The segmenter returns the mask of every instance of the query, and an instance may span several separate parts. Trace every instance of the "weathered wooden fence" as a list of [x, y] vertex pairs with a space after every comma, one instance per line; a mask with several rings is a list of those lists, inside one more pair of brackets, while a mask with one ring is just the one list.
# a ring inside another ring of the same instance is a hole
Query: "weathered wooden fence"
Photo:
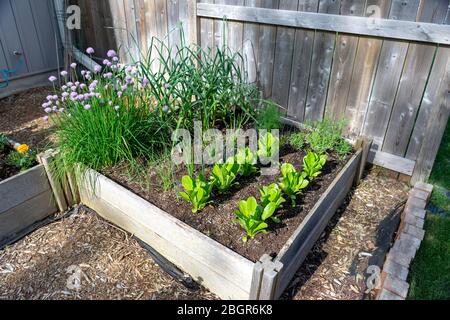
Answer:
[[413, 181], [426, 179], [430, 172], [450, 113], [450, 8], [450, 0], [209, 0], [103, 0], [99, 1], [77, 0], [83, 9], [85, 21], [81, 36], [83, 42], [104, 51], [111, 46], [120, 47], [122, 54], [128, 61], [140, 51], [145, 54], [153, 35], [163, 39], [172, 46], [179, 43], [179, 32], [170, 32], [181, 26], [188, 38], [206, 48], [224, 44], [243, 53], [249, 81], [257, 83], [266, 98], [271, 98], [281, 106], [288, 118], [298, 121], [322, 119], [326, 114], [336, 119], [345, 117], [348, 122], [347, 133], [351, 138], [361, 134], [373, 138], [374, 144], [369, 161], [413, 177]]

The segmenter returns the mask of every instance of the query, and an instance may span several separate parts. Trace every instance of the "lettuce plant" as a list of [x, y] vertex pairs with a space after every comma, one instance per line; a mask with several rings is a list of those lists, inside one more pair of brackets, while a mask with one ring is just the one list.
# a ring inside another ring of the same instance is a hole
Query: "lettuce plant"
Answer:
[[259, 138], [258, 143], [258, 155], [263, 158], [267, 158], [269, 159], [271, 158], [278, 152], [279, 148], [279, 139], [274, 136], [269, 132], [266, 133], [266, 134]]
[[227, 192], [234, 184], [238, 183], [235, 181], [240, 170], [240, 165], [234, 161], [234, 158], [229, 158], [226, 163], [222, 164], [215, 164], [212, 170], [210, 180], [211, 178], [212, 183], [219, 191], [221, 193]]
[[246, 232], [246, 236], [241, 239], [245, 242], [247, 242], [249, 236], [251, 239], [261, 232], [265, 233], [268, 225], [265, 221], [273, 216], [276, 209], [276, 204], [271, 202], [263, 207], [259, 205], [254, 197], [250, 197], [246, 200], [241, 200], [239, 203], [239, 209], [235, 211], [235, 215], [237, 216], [236, 220], [240, 225]]
[[306, 178], [306, 174], [302, 172], [297, 172], [293, 165], [289, 163], [284, 163], [281, 167], [282, 176], [280, 180], [280, 187], [283, 191], [291, 200], [293, 208], [296, 204], [295, 200], [297, 195], [301, 193], [301, 190], [308, 186], [309, 182]]
[[247, 148], [240, 149], [237, 153], [235, 158], [238, 165], [239, 163], [240, 167], [240, 172], [242, 176], [249, 176], [253, 174], [257, 171], [256, 164], [256, 158], [254, 154], [250, 148], [246, 147]]
[[209, 201], [211, 193], [212, 184], [205, 179], [203, 175], [201, 175], [195, 179], [193, 179], [189, 176], [182, 176], [182, 185], [184, 189], [184, 192], [179, 192], [179, 195], [185, 199], [188, 202], [192, 204], [192, 212], [195, 213], [204, 208], [210, 201]]
[[260, 188], [261, 200], [262, 206], [266, 206], [268, 204], [272, 202], [276, 205], [276, 209], [282, 207], [282, 203], [286, 201], [283, 197], [281, 188], [275, 183], [274, 183], [267, 186], [263, 186], [261, 190]]
[[320, 155], [314, 152], [310, 151], [309, 151], [305, 157], [303, 159], [303, 170], [310, 181], [317, 177], [317, 176], [321, 174], [321, 171], [320, 171], [325, 164], [327, 160], [327, 156], [324, 154]]

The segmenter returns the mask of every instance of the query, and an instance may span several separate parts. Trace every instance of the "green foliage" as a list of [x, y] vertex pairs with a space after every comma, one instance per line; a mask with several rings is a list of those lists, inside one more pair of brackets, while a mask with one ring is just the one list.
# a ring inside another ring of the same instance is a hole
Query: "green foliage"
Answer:
[[288, 136], [288, 143], [297, 150], [303, 150], [303, 148], [305, 144], [306, 134], [303, 132], [297, 132]]
[[20, 153], [16, 151], [11, 152], [8, 156], [6, 160], [6, 163], [11, 166], [15, 167], [21, 170], [22, 171], [26, 170], [32, 167], [36, 164], [36, 151], [32, 150], [28, 150], [30, 151], [24, 153]]
[[306, 141], [311, 149], [318, 154], [322, 154], [333, 150], [337, 152], [339, 156], [343, 157], [349, 152], [351, 151], [351, 145], [347, 142], [345, 140], [342, 135], [342, 132], [345, 126], [345, 121], [334, 121], [330, 119], [326, 118], [322, 121], [314, 122], [309, 123], [313, 130], [306, 137]]
[[280, 187], [283, 191], [291, 200], [292, 206], [294, 207], [296, 203], [296, 196], [302, 192], [300, 191], [308, 186], [309, 182], [305, 177], [304, 173], [297, 172], [293, 165], [289, 163], [284, 163], [281, 167], [282, 176], [280, 180]]
[[261, 198], [261, 202], [262, 206], [265, 206], [270, 203], [274, 203], [277, 209], [282, 207], [282, 203], [286, 201], [283, 197], [281, 188], [275, 183], [274, 183], [267, 186], [263, 186], [260, 190]]
[[271, 132], [267, 132], [265, 135], [261, 136], [258, 140], [258, 150], [257, 152], [259, 156], [265, 158], [269, 159], [273, 157], [279, 150], [279, 139], [274, 136]]
[[273, 216], [276, 209], [275, 203], [270, 203], [263, 207], [259, 205], [254, 197], [249, 197], [246, 201], [242, 199], [239, 203], [239, 210], [235, 211], [235, 215], [237, 216], [236, 223], [237, 221], [246, 232], [248, 234], [242, 238], [245, 243], [248, 239], [248, 237], [252, 238], [261, 232], [266, 232], [268, 225], [265, 221]]
[[209, 201], [211, 193], [212, 184], [205, 179], [203, 175], [198, 176], [194, 181], [190, 176], [182, 176], [182, 185], [184, 189], [184, 192], [179, 192], [179, 195], [185, 199], [188, 202], [192, 204], [192, 212], [195, 213], [204, 208], [210, 201]]
[[221, 193], [227, 192], [234, 184], [238, 183], [235, 181], [240, 170], [240, 165], [235, 162], [233, 158], [230, 158], [226, 163], [222, 164], [215, 164], [212, 170], [210, 178], [213, 184], [219, 191]]
[[0, 133], [0, 152], [4, 151], [8, 145], [8, 140], [6, 136], [2, 133]]
[[280, 119], [281, 117], [280, 113], [279, 108], [276, 104], [272, 103], [267, 103], [267, 105], [261, 110], [259, 112], [257, 116], [257, 125], [259, 129], [265, 129], [269, 130], [274, 129], [280, 129], [281, 125]]
[[239, 164], [240, 168], [240, 174], [243, 176], [249, 176], [253, 174], [257, 171], [256, 164], [257, 160], [254, 154], [250, 148], [246, 147], [247, 148], [240, 149], [237, 153], [235, 157], [236, 163]]
[[310, 181], [320, 175], [322, 167], [324, 166], [327, 160], [327, 156], [324, 154], [320, 155], [311, 151], [309, 151], [303, 160], [303, 171], [306, 175]]

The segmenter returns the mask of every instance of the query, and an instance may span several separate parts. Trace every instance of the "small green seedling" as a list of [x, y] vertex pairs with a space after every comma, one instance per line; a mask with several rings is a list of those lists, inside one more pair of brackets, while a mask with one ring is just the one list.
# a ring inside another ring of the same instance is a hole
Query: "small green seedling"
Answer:
[[6, 136], [4, 134], [0, 133], [0, 152], [4, 151], [6, 148], [8, 144], [8, 140]]
[[263, 207], [258, 205], [256, 199], [253, 197], [249, 197], [246, 201], [242, 199], [239, 203], [239, 210], [235, 211], [235, 214], [237, 217], [235, 221], [246, 231], [246, 235], [241, 239], [245, 242], [247, 242], [248, 238], [253, 238], [259, 233], [263, 232], [263, 233], [267, 232], [268, 225], [265, 221], [273, 216], [276, 209], [275, 203], [270, 203]]
[[327, 156], [324, 154], [320, 155], [314, 152], [310, 151], [309, 151], [305, 157], [303, 159], [303, 170], [306, 174], [307, 178], [311, 181], [319, 175], [321, 174], [321, 170], [325, 164], [327, 160]]
[[212, 184], [219, 190], [220, 194], [226, 192], [234, 185], [238, 183], [235, 181], [240, 170], [240, 165], [235, 162], [233, 158], [229, 158], [226, 163], [222, 164], [215, 164], [211, 173], [211, 178]]
[[243, 176], [249, 176], [253, 174], [257, 171], [256, 164], [257, 160], [254, 154], [250, 148], [246, 147], [247, 148], [240, 149], [235, 156], [236, 162], [240, 167], [240, 174]]
[[261, 198], [261, 202], [262, 206], [266, 206], [268, 204], [272, 202], [276, 205], [276, 209], [281, 208], [283, 203], [286, 201], [283, 197], [281, 188], [275, 183], [274, 183], [267, 186], [263, 186], [260, 190]]
[[11, 152], [8, 156], [6, 160], [7, 164], [20, 170], [20, 171], [24, 171], [32, 167], [36, 164], [36, 151], [32, 150], [29, 150], [29, 151], [21, 153], [16, 151]]
[[269, 132], [267, 132], [264, 136], [260, 137], [258, 141], [258, 156], [262, 157], [263, 158], [270, 159], [279, 152], [279, 139], [277, 138]]
[[291, 200], [293, 208], [296, 204], [295, 200], [297, 195], [301, 193], [301, 190], [308, 186], [309, 182], [306, 178], [306, 174], [304, 173], [297, 172], [293, 165], [289, 163], [284, 163], [281, 167], [282, 176], [280, 180], [280, 187], [283, 191]]
[[186, 175], [182, 177], [182, 185], [184, 189], [184, 192], [179, 192], [179, 195], [185, 199], [188, 202], [192, 204], [192, 212], [195, 213], [203, 209], [210, 201], [209, 201], [211, 193], [212, 184], [205, 179], [203, 175], [201, 175], [194, 180], [189, 176]]

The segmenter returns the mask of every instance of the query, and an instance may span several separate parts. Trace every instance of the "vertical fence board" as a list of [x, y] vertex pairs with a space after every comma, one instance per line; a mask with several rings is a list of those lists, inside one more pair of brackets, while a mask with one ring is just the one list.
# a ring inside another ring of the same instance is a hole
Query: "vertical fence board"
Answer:
[[[214, 44], [214, 23], [212, 19], [208, 19], [202, 18], [200, 20], [200, 43], [201, 47], [205, 50], [209, 48], [213, 48]], [[213, 0], [199, 0], [199, 2], [208, 3], [213, 3]]]
[[173, 50], [175, 50], [175, 47], [180, 44], [179, 14], [179, 10], [180, 2], [177, 0], [167, 0], [167, 12], [169, 39], [169, 47]]
[[[260, 25], [253, 23], [244, 23], [243, 40], [243, 55], [245, 63], [244, 67], [245, 67], [247, 74], [247, 79], [249, 83], [256, 83], [258, 79], [258, 71], [257, 65], [258, 61], [259, 43], [258, 41], [260, 32]], [[261, 7], [261, 0], [245, 0], [245, 6], [252, 7]]]
[[[327, 93], [336, 38], [336, 34], [331, 32], [316, 31], [314, 42], [312, 59], [305, 112], [305, 119], [312, 120], [322, 120], [324, 113]], [[338, 14], [340, 7], [340, 0], [326, 0], [319, 2], [318, 13]]]
[[[333, 62], [327, 99], [327, 114], [335, 119], [344, 118], [345, 109], [350, 86], [350, 82], [354, 65], [356, 52], [358, 44], [358, 37], [354, 36], [339, 34], [337, 38]], [[343, 15], [361, 16], [364, 14], [365, 4], [366, 0], [341, 0], [341, 5], [340, 14]]]
[[[288, 103], [290, 82], [294, 46], [295, 34], [295, 29], [286, 27], [277, 27], [275, 52], [274, 57], [274, 65], [272, 89], [272, 100], [283, 107], [287, 107]], [[298, 7], [298, 0], [281, 0], [279, 4], [279, 9], [286, 10], [296, 11]], [[286, 114], [288, 110], [285, 110], [284, 114]]]
[[[404, 41], [399, 41], [385, 40], [381, 52], [374, 84], [364, 125], [363, 135], [372, 137], [374, 146], [379, 150], [381, 149], [384, 139], [390, 116], [394, 101], [396, 96], [400, 78], [404, 65], [409, 43]], [[419, 0], [393, 0], [389, 17], [391, 19], [410, 20], [412, 21], [416, 20], [416, 16], [419, 5]]]
[[[354, 64], [352, 78], [350, 84], [345, 113], [345, 118], [349, 120], [346, 130], [346, 134], [353, 138], [359, 136], [364, 123], [376, 70], [383, 40], [369, 37], [360, 37]], [[390, 0], [368, 0], [366, 5], [365, 16], [372, 18], [387, 18], [390, 7]]]
[[[287, 108], [287, 115], [292, 118], [298, 121], [303, 121], [304, 117], [308, 83], [310, 72], [313, 44], [315, 32], [312, 30], [298, 29], [295, 31], [294, 50], [292, 62], [291, 79], [289, 90], [289, 98]], [[298, 11], [317, 12], [319, 0], [299, 0]]]
[[[237, 52], [242, 53], [243, 37], [243, 28], [244, 26], [242, 22], [228, 22], [227, 29], [228, 27], [228, 42], [227, 40], [228, 45], [232, 52]], [[230, 0], [226, 3], [232, 5], [240, 5], [240, 6], [244, 5], [244, 0]], [[238, 61], [238, 65], [242, 68], [242, 61]]]
[[[266, 98], [270, 97], [272, 94], [273, 70], [274, 66], [275, 38], [276, 36], [276, 27], [265, 25], [261, 25], [260, 29], [258, 69], [259, 71], [260, 88], [262, 92], [263, 97]], [[270, 8], [274, 9], [278, 8], [278, 0], [265, 0], [262, 5], [265, 8]]]

